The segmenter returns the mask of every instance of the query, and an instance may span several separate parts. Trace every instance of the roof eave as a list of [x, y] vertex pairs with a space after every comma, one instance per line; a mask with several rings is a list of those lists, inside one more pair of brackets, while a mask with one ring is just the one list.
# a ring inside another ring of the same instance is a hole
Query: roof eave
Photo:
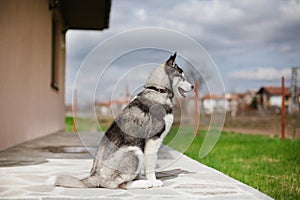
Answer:
[[70, 29], [91, 30], [101, 30], [105, 29], [109, 27], [109, 20], [111, 4], [111, 0], [87, 0], [83, 1], [79, 0], [61, 0], [61, 9], [62, 15], [64, 19], [65, 25], [66, 30]]

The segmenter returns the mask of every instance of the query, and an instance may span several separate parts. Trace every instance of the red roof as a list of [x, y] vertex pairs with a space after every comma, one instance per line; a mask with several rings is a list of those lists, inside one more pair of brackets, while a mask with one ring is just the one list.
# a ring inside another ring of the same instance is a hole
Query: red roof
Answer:
[[[280, 87], [264, 87], [262, 88], [270, 94], [273, 95], [281, 95], [282, 93], [282, 88]], [[289, 88], [286, 87], [284, 92], [286, 93], [284, 94], [288, 94], [290, 93]]]
[[[265, 86], [261, 88], [260, 89], [260, 90], [256, 93], [261, 94], [265, 92], [266, 92], [270, 95], [281, 95], [282, 93], [282, 88], [280, 87]], [[289, 88], [285, 88], [285, 95], [289, 95], [290, 93]]]
[[218, 100], [225, 99], [225, 96], [224, 95], [212, 94], [207, 94], [201, 98], [204, 100], [205, 99], [214, 99]]
[[[268, 94], [273, 95], [281, 95], [282, 93], [282, 88], [280, 87], [265, 86], [263, 87], [256, 93], [260, 94], [264, 92], [262, 91], [266, 91]], [[284, 93], [285, 91], [285, 95], [287, 96], [290, 96], [291, 95], [290, 88], [287, 88], [286, 86]], [[300, 95], [300, 88], [297, 89], [297, 94]]]

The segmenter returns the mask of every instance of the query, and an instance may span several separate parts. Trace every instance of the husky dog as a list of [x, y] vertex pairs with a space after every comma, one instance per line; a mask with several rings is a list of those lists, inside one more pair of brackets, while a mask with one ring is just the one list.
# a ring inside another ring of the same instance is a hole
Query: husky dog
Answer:
[[[174, 95], [177, 97], [185, 97], [185, 93], [193, 90], [194, 86], [185, 79], [183, 71], [175, 62], [176, 51], [166, 62], [153, 70], [148, 78], [143, 91], [136, 96], [123, 110], [117, 117], [106, 132], [101, 141], [89, 176], [81, 180], [66, 175], [57, 177], [56, 182], [56, 186], [69, 187], [95, 187], [133, 189], [142, 188], [159, 187], [163, 185], [162, 180], [157, 180], [154, 171], [156, 163], [158, 151], [164, 138], [171, 128], [173, 121], [173, 101]], [[146, 180], [137, 180], [138, 175], [140, 174], [142, 169], [144, 169]]]

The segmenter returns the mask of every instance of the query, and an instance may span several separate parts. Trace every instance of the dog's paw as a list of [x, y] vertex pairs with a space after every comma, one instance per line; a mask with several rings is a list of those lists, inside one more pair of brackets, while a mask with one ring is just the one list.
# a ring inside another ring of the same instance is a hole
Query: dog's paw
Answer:
[[146, 180], [142, 182], [140, 186], [142, 186], [140, 187], [144, 189], [152, 187], [152, 183], [149, 181]]
[[163, 186], [163, 182], [160, 180], [156, 180], [152, 182], [152, 187], [162, 187]]
[[146, 189], [152, 187], [152, 183], [150, 181], [146, 180], [137, 180], [135, 181], [134, 181], [127, 183], [124, 189]]

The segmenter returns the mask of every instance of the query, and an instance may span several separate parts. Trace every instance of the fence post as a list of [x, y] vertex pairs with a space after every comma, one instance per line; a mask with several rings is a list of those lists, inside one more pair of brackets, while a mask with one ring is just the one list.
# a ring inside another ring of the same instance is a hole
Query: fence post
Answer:
[[282, 102], [281, 117], [281, 139], [284, 140], [285, 138], [285, 79], [283, 76], [281, 80], [282, 84]]

